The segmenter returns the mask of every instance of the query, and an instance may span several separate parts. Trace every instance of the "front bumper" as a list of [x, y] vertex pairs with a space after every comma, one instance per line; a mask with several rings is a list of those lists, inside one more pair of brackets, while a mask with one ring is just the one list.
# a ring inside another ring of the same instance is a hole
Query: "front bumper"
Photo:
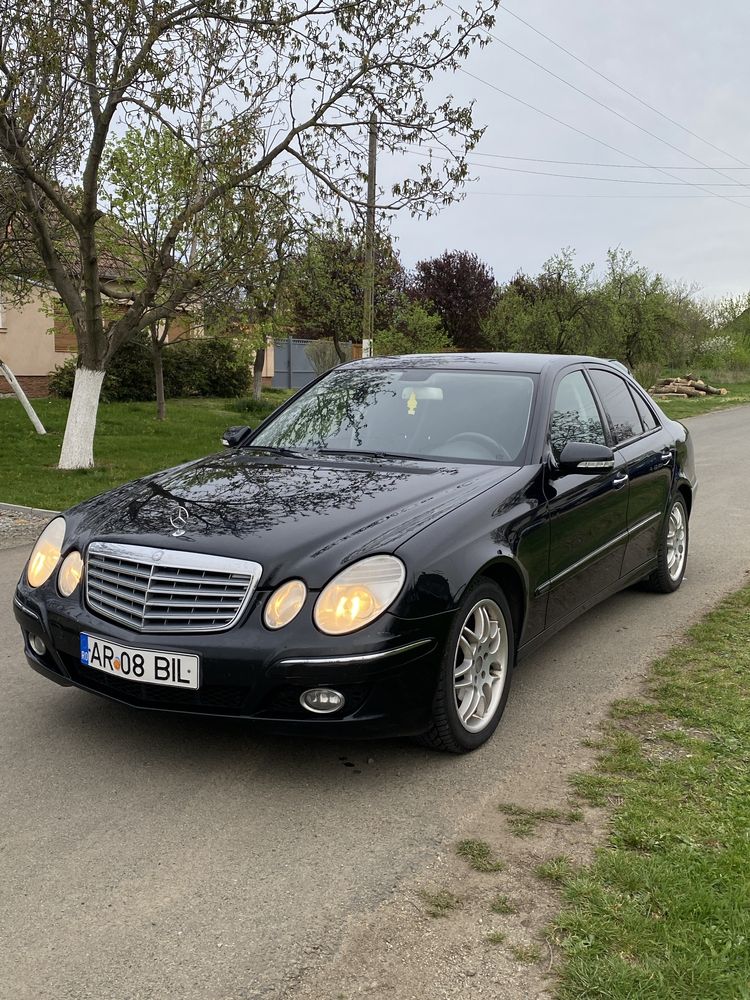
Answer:
[[[23, 634], [25, 655], [32, 669], [61, 685], [77, 687], [135, 707], [163, 711], [247, 719], [268, 731], [305, 733], [339, 738], [413, 735], [427, 730], [445, 638], [453, 617], [451, 613], [409, 621], [385, 614], [372, 625], [350, 636], [328, 637], [316, 632], [304, 609], [287, 628], [273, 633], [261, 624], [261, 609], [266, 595], [257, 593], [243, 623], [224, 633], [158, 634], [130, 631], [91, 613], [79, 599], [62, 600], [50, 587], [33, 591], [21, 581], [14, 597], [14, 612]], [[201, 686], [196, 691], [143, 683], [99, 671], [80, 663], [80, 632], [87, 632], [123, 645], [197, 654], [201, 659]], [[329, 715], [314, 715], [302, 707], [299, 698], [310, 687], [333, 687], [345, 696], [344, 708]], [[41, 657], [30, 647], [29, 634], [40, 635], [48, 651]]]

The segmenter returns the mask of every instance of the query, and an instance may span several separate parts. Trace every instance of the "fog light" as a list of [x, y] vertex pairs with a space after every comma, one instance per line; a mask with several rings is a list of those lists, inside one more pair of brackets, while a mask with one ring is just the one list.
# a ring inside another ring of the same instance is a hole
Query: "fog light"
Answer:
[[301, 695], [300, 700], [302, 706], [313, 713], [324, 714], [332, 713], [343, 707], [345, 700], [343, 695], [339, 692], [332, 689], [324, 688], [314, 688], [306, 691]]
[[34, 652], [40, 657], [45, 655], [47, 651], [46, 646], [41, 637], [35, 634], [29, 634], [29, 643]]

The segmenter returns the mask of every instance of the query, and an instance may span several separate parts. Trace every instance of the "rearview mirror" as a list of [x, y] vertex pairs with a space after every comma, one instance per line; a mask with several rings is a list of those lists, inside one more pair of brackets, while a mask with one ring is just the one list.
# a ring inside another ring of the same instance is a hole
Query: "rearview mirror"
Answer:
[[609, 448], [603, 445], [581, 442], [570, 441], [563, 448], [558, 461], [559, 474], [590, 474], [595, 475], [614, 470], [615, 459], [613, 451]]
[[248, 426], [245, 425], [241, 426], [233, 426], [228, 428], [225, 432], [222, 438], [222, 444], [227, 447], [236, 447], [250, 430]]

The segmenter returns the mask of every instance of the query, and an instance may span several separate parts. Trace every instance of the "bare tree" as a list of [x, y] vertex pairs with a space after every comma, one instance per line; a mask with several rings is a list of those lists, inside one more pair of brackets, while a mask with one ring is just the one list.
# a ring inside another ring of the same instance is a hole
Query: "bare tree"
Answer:
[[[414, 142], [451, 140], [461, 151], [448, 161], [420, 162], [415, 176], [406, 177], [380, 198], [380, 206], [425, 211], [448, 200], [466, 172], [465, 155], [482, 133], [473, 126], [471, 108], [456, 106], [450, 98], [430, 100], [436, 76], [455, 70], [492, 22], [499, 0], [474, 0], [473, 9], [454, 15], [428, 7], [420, 0], [186, 0], [168, 3], [139, 0], [70, 0], [66, 3], [0, 0], [0, 146], [2, 214], [11, 230], [28, 232], [47, 279], [66, 307], [77, 337], [79, 366], [60, 460], [63, 469], [93, 465], [93, 437], [102, 378], [121, 343], [166, 316], [194, 289], [196, 275], [179, 271], [178, 243], [226, 194], [243, 185], [263, 188], [272, 172], [297, 164], [316, 193], [360, 205], [368, 116], [377, 111], [381, 149], [397, 151]], [[101, 165], [112, 136], [128, 124], [167, 127], [202, 165], [201, 187], [168, 229], [141, 287], [116, 317], [105, 318], [104, 300], [117, 292], [102, 276], [100, 249], [103, 217]], [[159, 301], [159, 291], [171, 277], [170, 294]]]

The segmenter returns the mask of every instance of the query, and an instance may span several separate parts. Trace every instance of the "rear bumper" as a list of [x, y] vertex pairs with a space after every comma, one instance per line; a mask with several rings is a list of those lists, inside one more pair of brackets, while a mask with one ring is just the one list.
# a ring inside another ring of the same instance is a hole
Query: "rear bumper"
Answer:
[[[308, 650], [281, 645], [275, 635], [276, 649], [263, 648], [269, 637], [256, 631], [250, 623], [224, 634], [160, 635], [129, 632], [93, 616], [81, 605], [71, 614], [62, 614], [58, 602], [49, 606], [19, 589], [14, 600], [14, 613], [22, 631], [27, 662], [36, 672], [62, 686], [74, 686], [132, 707], [158, 711], [244, 719], [269, 732], [299, 733], [337, 738], [397, 736], [417, 734], [428, 728], [444, 640], [452, 617], [449, 613], [416, 622], [389, 618], [373, 635], [371, 648], [367, 648], [366, 628], [347, 651], [340, 642]], [[201, 656], [201, 688], [193, 690], [146, 684], [84, 666], [80, 661], [80, 635], [83, 630], [120, 644], [159, 649], [181, 649]], [[333, 687], [345, 696], [344, 708], [330, 715], [314, 715], [302, 707], [299, 698], [310, 687]], [[41, 657], [29, 645], [30, 633], [40, 636], [48, 650]]]

